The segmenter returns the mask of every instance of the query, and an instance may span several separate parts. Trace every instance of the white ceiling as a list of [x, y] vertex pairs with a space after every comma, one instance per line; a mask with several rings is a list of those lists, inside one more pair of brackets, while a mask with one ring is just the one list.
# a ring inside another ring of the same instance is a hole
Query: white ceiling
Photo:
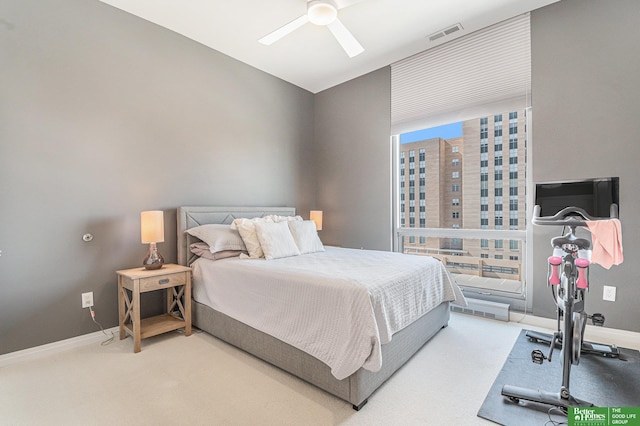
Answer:
[[[340, 10], [338, 17], [362, 45], [366, 51], [353, 58], [349, 58], [328, 29], [308, 23], [269, 47], [261, 44], [256, 40], [306, 13], [306, 0], [101, 0], [101, 1], [178, 33], [245, 63], [314, 93], [324, 90], [460, 36], [560, 0], [364, 0]], [[463, 30], [435, 42], [429, 42], [428, 36], [458, 23], [462, 24]]]

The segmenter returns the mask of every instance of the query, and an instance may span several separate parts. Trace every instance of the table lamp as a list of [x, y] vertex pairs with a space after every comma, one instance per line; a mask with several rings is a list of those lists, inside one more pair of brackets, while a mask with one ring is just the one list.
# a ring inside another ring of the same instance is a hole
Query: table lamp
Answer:
[[143, 262], [144, 268], [150, 270], [163, 268], [164, 260], [162, 256], [157, 249], [156, 243], [160, 242], [164, 242], [164, 228], [163, 211], [145, 211], [141, 213], [141, 242], [145, 244], [149, 244], [149, 251]]
[[313, 210], [311, 211], [310, 212], [310, 220], [314, 221], [316, 225], [316, 229], [318, 230], [322, 230], [323, 215], [323, 211]]

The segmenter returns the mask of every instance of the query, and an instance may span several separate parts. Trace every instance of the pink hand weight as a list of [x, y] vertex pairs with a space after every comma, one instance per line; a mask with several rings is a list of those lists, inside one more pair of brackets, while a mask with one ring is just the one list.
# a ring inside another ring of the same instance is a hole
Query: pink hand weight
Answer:
[[589, 260], [581, 258], [576, 259], [575, 264], [578, 269], [578, 277], [576, 282], [576, 286], [581, 289], [585, 289], [588, 288], [587, 269], [590, 264]]
[[552, 256], [548, 258], [549, 267], [548, 282], [551, 285], [556, 285], [560, 284], [559, 267], [562, 262], [562, 258], [558, 256]]

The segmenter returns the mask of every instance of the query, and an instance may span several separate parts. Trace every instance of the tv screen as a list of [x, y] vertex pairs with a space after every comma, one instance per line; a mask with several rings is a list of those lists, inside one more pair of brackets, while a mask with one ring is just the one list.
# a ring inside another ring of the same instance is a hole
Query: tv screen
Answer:
[[600, 178], [575, 181], [536, 184], [535, 200], [535, 204], [541, 206], [540, 216], [553, 216], [564, 208], [569, 206], [582, 208], [590, 215], [594, 217], [610, 217], [610, 205], [614, 203], [619, 205], [619, 177], [612, 177], [610, 178]]

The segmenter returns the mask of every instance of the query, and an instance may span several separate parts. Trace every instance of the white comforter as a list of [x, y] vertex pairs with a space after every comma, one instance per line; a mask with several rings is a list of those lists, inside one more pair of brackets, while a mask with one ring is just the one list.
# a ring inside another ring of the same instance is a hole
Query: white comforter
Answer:
[[233, 258], [215, 261], [200, 259], [193, 263], [193, 296], [196, 301], [207, 305], [254, 328], [271, 335], [319, 359], [331, 367], [332, 374], [338, 379], [343, 379], [362, 367], [371, 371], [378, 371], [382, 366], [381, 345], [390, 342], [393, 334], [405, 327], [444, 301], [465, 305], [464, 297], [455, 282], [441, 262], [431, 257], [407, 255], [390, 252], [357, 250], [327, 247], [327, 251], [274, 260]]

